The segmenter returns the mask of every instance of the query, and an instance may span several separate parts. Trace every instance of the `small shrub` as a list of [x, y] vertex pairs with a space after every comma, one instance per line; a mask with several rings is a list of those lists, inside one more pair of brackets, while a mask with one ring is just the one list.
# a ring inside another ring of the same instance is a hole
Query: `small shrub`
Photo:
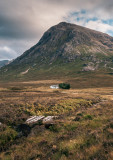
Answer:
[[62, 83], [60, 83], [59, 86], [59, 88], [64, 89], [70, 89], [70, 84]]
[[17, 129], [19, 131], [17, 132], [22, 132], [23, 137], [24, 136], [28, 136], [29, 132], [30, 134], [31, 129], [29, 125], [25, 124], [20, 124]]
[[17, 132], [11, 128], [10, 128], [6, 126], [0, 134], [0, 150], [5, 149], [6, 146], [10, 145], [10, 143], [11, 143], [15, 140], [17, 136]]
[[23, 89], [18, 87], [17, 87], [13, 87], [9, 89], [13, 91], [19, 91]]
[[58, 126], [54, 124], [50, 126], [49, 129], [50, 131], [54, 132], [58, 132], [59, 130]]
[[88, 120], [92, 120], [94, 118], [90, 115], [86, 115], [85, 114], [84, 119]]
[[77, 128], [79, 126], [75, 123], [71, 124], [65, 124], [65, 126], [64, 126], [67, 131], [75, 131]]
[[113, 130], [113, 122], [110, 123], [110, 128], [112, 128]]
[[98, 142], [95, 135], [92, 134], [87, 137], [85, 139], [83, 143], [83, 144], [80, 145], [80, 148], [83, 149], [91, 146], [92, 145], [97, 144], [95, 143], [99, 143]]
[[75, 117], [74, 121], [80, 121], [81, 117], [80, 116], [76, 116], [78, 117]]
[[78, 113], [77, 116], [83, 116], [83, 113]]
[[61, 149], [61, 155], [65, 155], [67, 158], [69, 156], [69, 152], [68, 148], [65, 148]]

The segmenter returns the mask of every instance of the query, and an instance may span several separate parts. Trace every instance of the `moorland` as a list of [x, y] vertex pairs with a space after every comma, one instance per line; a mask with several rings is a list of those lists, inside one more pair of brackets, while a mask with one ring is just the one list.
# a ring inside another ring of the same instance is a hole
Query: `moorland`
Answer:
[[[77, 88], [76, 81], [71, 81], [71, 90], [54, 89], [50, 89], [50, 85], [54, 84], [58, 84], [64, 81], [62, 80], [53, 80], [28, 81], [20, 82], [1, 82], [0, 85], [0, 159], [3, 160], [76, 160], [112, 160], [113, 158], [113, 88], [108, 86], [109, 87], [89, 87], [85, 87], [82, 82], [83, 87], [79, 84]], [[33, 124], [26, 124], [26, 120], [32, 116], [37, 116], [35, 115], [52, 116], [58, 116], [53, 121], [51, 125], [44, 124], [40, 121]], [[66, 82], [69, 82], [68, 78]]]

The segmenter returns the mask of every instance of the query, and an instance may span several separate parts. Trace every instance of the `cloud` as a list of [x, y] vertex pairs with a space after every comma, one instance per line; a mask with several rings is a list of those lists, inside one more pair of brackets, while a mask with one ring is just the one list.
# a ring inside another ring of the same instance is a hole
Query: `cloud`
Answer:
[[111, 0], [83, 0], [33, 0], [32, 1], [24, 0], [20, 1], [16, 0], [0, 0], [0, 36], [5, 39], [10, 38], [16, 39], [20, 38], [24, 39], [29, 38], [35, 38], [41, 36], [42, 33], [51, 26], [64, 20], [64, 16], [65, 17], [71, 12], [84, 10], [88, 10], [89, 12], [88, 16], [91, 17], [95, 15], [97, 17], [101, 17], [99, 18], [105, 19], [113, 17], [113, 1]]
[[103, 23], [101, 20], [96, 20], [98, 21], [90, 21], [84, 25], [87, 27], [98, 31], [100, 31], [105, 33], [109, 33], [109, 31], [112, 31], [113, 33], [113, 27], [111, 25]]
[[91, 15], [91, 12], [90, 11], [82, 10], [78, 12], [73, 12], [69, 14], [66, 18], [66, 22], [67, 21], [71, 23], [75, 23], [82, 26], [92, 29], [106, 33], [111, 34], [109, 35], [113, 36], [113, 19], [106, 19], [105, 17], [105, 19], [95, 15]]
[[8, 59], [12, 59], [17, 57], [17, 53], [12, 49], [6, 46], [2, 47], [0, 47], [0, 58], [1, 60]]
[[[32, 1], [24, 0], [0, 0], [0, 47], [6, 46], [16, 52], [16, 54], [9, 52], [8, 56], [12, 57], [12, 58], [21, 54], [27, 49], [31, 47], [33, 45], [38, 42], [44, 32], [50, 27], [62, 21], [68, 21], [72, 23], [76, 23], [80, 25], [84, 26], [104, 32], [112, 34], [113, 31], [112, 26], [113, 25], [108, 22], [108, 19], [113, 19], [113, 0], [79, 0], [30, 0]], [[3, 52], [5, 53], [0, 52], [0, 57], [1, 57], [3, 53], [5, 55], [6, 51]], [[7, 56], [4, 56], [5, 57], [7, 58]]]

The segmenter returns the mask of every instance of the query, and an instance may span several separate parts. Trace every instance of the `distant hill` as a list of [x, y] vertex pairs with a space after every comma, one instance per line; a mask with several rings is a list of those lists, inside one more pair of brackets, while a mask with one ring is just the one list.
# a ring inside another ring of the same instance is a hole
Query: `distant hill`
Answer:
[[4, 60], [0, 61], [0, 68], [3, 67], [3, 66], [8, 64], [10, 62], [7, 60]]
[[59, 24], [52, 27], [47, 31], [44, 34], [38, 43], [24, 53], [23, 54], [8, 65], [4, 67], [0, 70], [0, 79], [6, 78], [9, 79], [15, 79], [28, 80], [33, 79], [35, 80], [43, 78], [44, 79], [48, 78], [69, 77], [69, 76], [76, 77], [76, 75], [81, 74], [79, 73], [86, 74], [89, 72], [101, 72], [108, 73], [112, 74], [113, 68], [113, 37], [110, 36], [104, 33], [103, 33], [83, 27], [77, 25], [64, 22], [59, 23]]

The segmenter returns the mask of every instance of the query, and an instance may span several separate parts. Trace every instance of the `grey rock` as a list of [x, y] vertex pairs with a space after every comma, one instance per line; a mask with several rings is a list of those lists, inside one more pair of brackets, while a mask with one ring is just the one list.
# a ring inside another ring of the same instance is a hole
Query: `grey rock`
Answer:
[[54, 121], [55, 118], [57, 118], [57, 116], [48, 116], [43, 119], [43, 123], [46, 123]]
[[57, 116], [46, 116], [48, 117], [42, 116], [33, 116], [31, 117], [26, 120], [26, 124], [30, 124], [40, 122], [38, 121], [42, 121], [42, 123], [44, 123], [53, 122], [56, 117], [57, 119]]
[[43, 119], [45, 116], [33, 116], [28, 119], [26, 121], [27, 124], [35, 123]]

